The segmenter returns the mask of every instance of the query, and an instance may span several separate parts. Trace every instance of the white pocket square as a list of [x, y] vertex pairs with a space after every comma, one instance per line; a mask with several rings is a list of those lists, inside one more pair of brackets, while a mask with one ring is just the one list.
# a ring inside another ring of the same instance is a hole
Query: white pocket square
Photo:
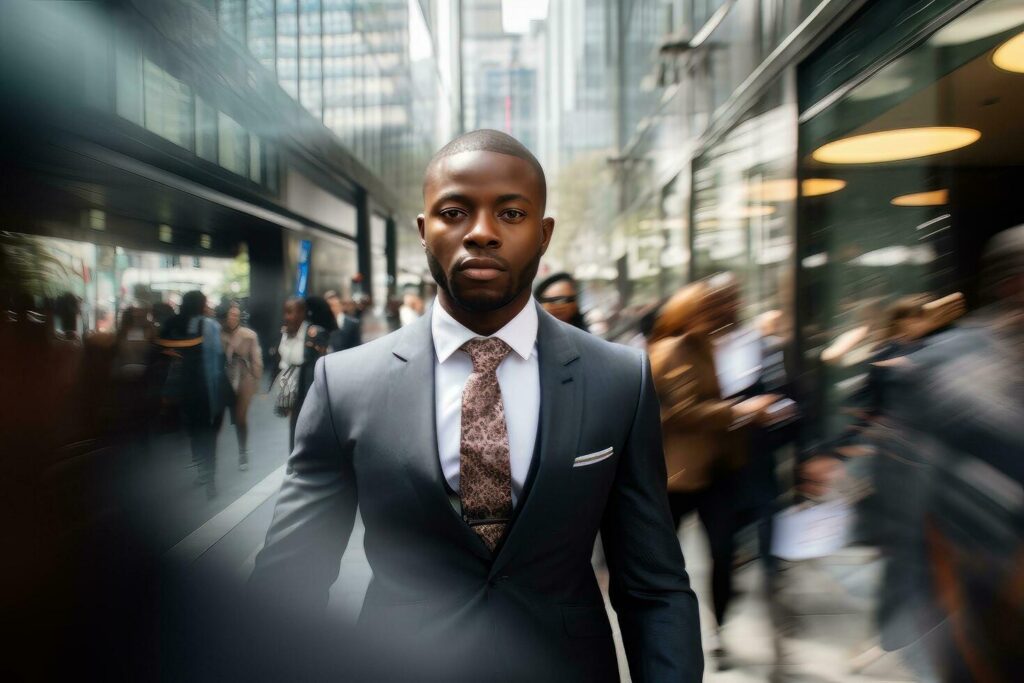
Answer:
[[609, 447], [602, 450], [574, 458], [573, 468], [582, 467], [595, 464], [611, 457], [614, 453], [613, 447]]

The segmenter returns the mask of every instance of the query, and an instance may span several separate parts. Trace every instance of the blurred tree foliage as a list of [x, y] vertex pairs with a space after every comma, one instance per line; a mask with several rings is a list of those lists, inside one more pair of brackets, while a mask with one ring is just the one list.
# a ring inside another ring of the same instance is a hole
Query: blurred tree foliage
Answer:
[[26, 297], [43, 299], [55, 297], [67, 288], [68, 274], [63, 264], [38, 240], [30, 236], [0, 230], [0, 292], [6, 297]]
[[549, 204], [549, 214], [556, 217], [556, 227], [547, 256], [559, 268], [571, 271], [588, 257], [586, 251], [580, 251], [580, 241], [599, 239], [610, 229], [609, 221], [615, 212], [608, 209], [613, 208], [615, 199], [612, 172], [606, 151], [597, 151], [577, 157], [559, 172], [551, 189]]
[[243, 248], [236, 257], [230, 261], [226, 269], [224, 279], [216, 293], [226, 300], [247, 299], [250, 295], [250, 264], [247, 251]]

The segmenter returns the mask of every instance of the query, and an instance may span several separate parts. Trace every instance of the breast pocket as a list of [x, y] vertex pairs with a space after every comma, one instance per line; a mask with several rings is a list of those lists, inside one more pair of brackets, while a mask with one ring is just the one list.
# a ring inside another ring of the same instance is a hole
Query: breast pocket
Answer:
[[610, 459], [614, 456], [614, 448], [610, 446], [609, 447], [582, 455], [575, 458], [573, 464], [573, 469], [578, 468], [591, 467]]

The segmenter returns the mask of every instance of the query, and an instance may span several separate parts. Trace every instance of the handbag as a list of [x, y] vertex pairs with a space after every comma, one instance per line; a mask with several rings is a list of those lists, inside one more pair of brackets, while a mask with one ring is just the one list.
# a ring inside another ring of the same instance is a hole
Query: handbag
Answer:
[[293, 365], [282, 371], [278, 376], [276, 382], [278, 386], [278, 392], [275, 401], [274, 411], [276, 415], [283, 417], [287, 417], [295, 407], [297, 399], [298, 389], [298, 379], [300, 366]]

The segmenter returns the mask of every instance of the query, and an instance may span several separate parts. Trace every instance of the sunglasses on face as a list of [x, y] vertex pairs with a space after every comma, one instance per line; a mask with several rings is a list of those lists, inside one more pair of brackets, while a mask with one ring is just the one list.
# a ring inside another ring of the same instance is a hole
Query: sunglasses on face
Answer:
[[539, 302], [543, 304], [569, 304], [576, 303], [577, 299], [576, 295], [565, 295], [567, 296], [538, 297]]

